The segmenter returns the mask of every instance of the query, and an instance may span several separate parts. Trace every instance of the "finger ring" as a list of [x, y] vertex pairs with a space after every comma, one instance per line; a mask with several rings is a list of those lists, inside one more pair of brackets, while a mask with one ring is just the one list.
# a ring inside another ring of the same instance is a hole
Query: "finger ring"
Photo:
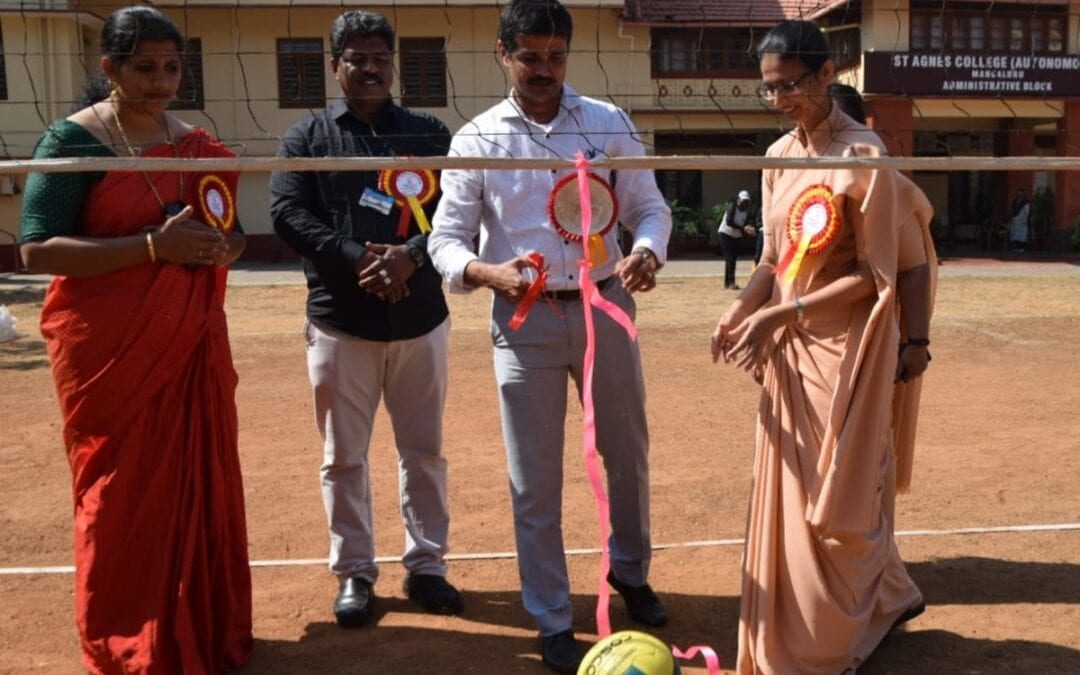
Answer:
[[384, 269], [379, 269], [377, 274], [381, 277], [386, 278], [388, 277], [388, 272]]

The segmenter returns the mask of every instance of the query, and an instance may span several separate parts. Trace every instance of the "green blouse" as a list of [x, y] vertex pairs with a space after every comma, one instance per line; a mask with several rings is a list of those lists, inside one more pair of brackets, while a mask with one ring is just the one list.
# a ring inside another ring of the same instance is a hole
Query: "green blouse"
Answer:
[[[42, 241], [57, 236], [72, 236], [77, 234], [76, 229], [87, 193], [93, 185], [104, 177], [105, 172], [76, 172], [72, 173], [30, 173], [25, 184], [20, 227], [19, 243]], [[57, 121], [48, 127], [39, 139], [33, 155], [34, 159], [70, 157], [116, 157], [115, 153], [81, 125], [65, 119]]]

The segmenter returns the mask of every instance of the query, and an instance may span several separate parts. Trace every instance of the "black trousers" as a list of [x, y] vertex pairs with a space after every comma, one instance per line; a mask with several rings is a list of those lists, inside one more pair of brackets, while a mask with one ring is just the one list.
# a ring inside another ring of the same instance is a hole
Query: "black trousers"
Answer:
[[721, 232], [719, 234], [720, 244], [725, 260], [725, 267], [724, 282], [725, 288], [729, 288], [735, 285], [736, 266], [738, 250], [740, 239], [731, 236]]

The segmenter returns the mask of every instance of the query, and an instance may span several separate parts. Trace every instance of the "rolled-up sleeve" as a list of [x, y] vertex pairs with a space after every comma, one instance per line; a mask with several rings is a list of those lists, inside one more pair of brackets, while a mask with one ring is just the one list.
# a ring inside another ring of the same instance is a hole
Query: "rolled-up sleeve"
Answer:
[[[651, 170], [627, 170], [618, 172], [615, 184], [616, 195], [620, 205], [620, 221], [633, 233], [633, 247], [646, 247], [654, 253], [661, 264], [666, 261], [667, 244], [671, 233], [672, 225], [671, 212], [656, 184], [655, 173]], [[617, 114], [622, 117], [620, 133], [615, 134], [616, 156], [626, 157], [645, 156], [644, 146], [638, 137], [636, 128], [620, 109]]]
[[[460, 293], [472, 291], [475, 287], [465, 284], [464, 275], [466, 266], [478, 257], [474, 250], [474, 243], [480, 232], [480, 223], [483, 204], [483, 170], [454, 169], [442, 171], [440, 182], [442, 194], [433, 219], [433, 230], [428, 239], [428, 252], [435, 267], [445, 279], [451, 292]], [[458, 134], [451, 143], [450, 156], [473, 156], [477, 154], [474, 144]]]

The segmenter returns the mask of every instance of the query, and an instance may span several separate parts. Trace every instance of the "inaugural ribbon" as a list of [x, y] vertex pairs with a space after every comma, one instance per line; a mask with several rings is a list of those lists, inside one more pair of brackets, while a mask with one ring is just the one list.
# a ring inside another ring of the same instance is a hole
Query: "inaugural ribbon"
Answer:
[[197, 200], [206, 224], [225, 233], [229, 232], [235, 227], [236, 215], [235, 203], [228, 185], [221, 177], [211, 174], [207, 174], [200, 179], [197, 185]]
[[530, 252], [527, 256], [531, 266], [536, 272], [536, 278], [530, 285], [522, 299], [518, 304], [515, 312], [508, 323], [509, 328], [516, 331], [522, 326], [534, 303], [545, 290], [548, 277], [543, 256], [537, 252]]
[[[594, 306], [607, 314], [626, 330], [632, 340], [636, 340], [636, 328], [628, 315], [620, 308], [602, 297], [589, 274], [593, 264], [591, 247], [584, 246], [585, 257], [579, 261], [581, 291], [584, 301], [583, 305], [586, 333], [582, 387], [584, 452], [584, 462], [597, 505], [601, 542], [601, 562], [598, 577], [598, 599], [596, 613], [598, 633], [601, 638], [608, 636], [611, 632], [609, 613], [610, 591], [607, 581], [607, 576], [610, 569], [610, 553], [608, 545], [608, 524], [610, 520], [610, 504], [603, 485], [596, 443], [595, 407], [592, 386], [595, 363], [596, 345], [593, 313], [590, 306]], [[588, 162], [580, 150], [575, 164], [581, 209], [581, 233], [584, 240], [589, 240], [592, 223], [592, 202], [588, 176]]]
[[438, 190], [437, 182], [433, 172], [429, 170], [416, 170], [412, 169], [396, 170], [387, 169], [380, 172], [379, 183], [380, 190], [393, 196], [401, 212], [398, 223], [397, 235], [402, 238], [407, 238], [411, 219], [415, 218], [421, 233], [429, 233], [432, 229], [423, 208], [435, 198]]
[[790, 210], [786, 233], [791, 244], [774, 269], [774, 274], [790, 282], [797, 277], [801, 264], [806, 256], [817, 253], [827, 247], [838, 234], [840, 227], [840, 215], [835, 203], [835, 196], [829, 186], [821, 184], [809, 187], [800, 194]]

